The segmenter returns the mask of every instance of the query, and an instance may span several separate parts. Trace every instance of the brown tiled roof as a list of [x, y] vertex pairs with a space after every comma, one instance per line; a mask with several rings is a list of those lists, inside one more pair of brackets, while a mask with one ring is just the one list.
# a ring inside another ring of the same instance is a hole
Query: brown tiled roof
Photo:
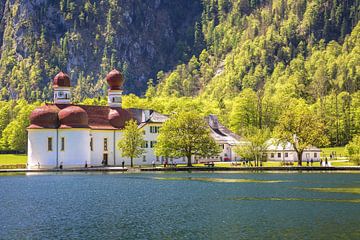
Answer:
[[[126, 110], [119, 107], [113, 108], [108, 107], [110, 106], [103, 106], [81, 105], [57, 104], [46, 104], [44, 107], [56, 112], [67, 109], [71, 110], [72, 108], [76, 107], [76, 109], [80, 108], [86, 112], [88, 120], [88, 127], [92, 129], [99, 130], [110, 130], [123, 129], [125, 126], [125, 122], [131, 119], [136, 120], [133, 113], [133, 109]], [[57, 126], [47, 124], [41, 125], [42, 120], [47, 123], [43, 118], [47, 119], [45, 115], [41, 120], [38, 125], [31, 124], [28, 128], [30, 129], [37, 128], [58, 128], [60, 123], [64, 128], [69, 128], [76, 127], [78, 124], [73, 125], [71, 122], [68, 122], [69, 118], [65, 124], [62, 125], [61, 118]], [[80, 123], [84, 123], [83, 118]], [[78, 122], [78, 120], [74, 120], [74, 122]], [[36, 108], [34, 112], [38, 111]]]
[[113, 70], [107, 74], [106, 79], [108, 84], [110, 88], [110, 90], [122, 90], [124, 80], [122, 74], [117, 70], [115, 69]]
[[62, 72], [59, 72], [54, 78], [53, 83], [53, 87], [70, 87], [70, 79], [68, 75]]
[[88, 116], [87, 112], [82, 108], [78, 106], [69, 106], [65, 108], [64, 108], [58, 113], [58, 117], [60, 122], [60, 128], [87, 128], [89, 127], [88, 122], [89, 124]]
[[32, 129], [51, 128], [55, 128], [59, 127], [59, 123], [58, 114], [59, 110], [56, 106], [50, 105], [46, 105], [39, 107], [32, 111], [29, 118], [30, 118], [30, 125], [28, 128]]

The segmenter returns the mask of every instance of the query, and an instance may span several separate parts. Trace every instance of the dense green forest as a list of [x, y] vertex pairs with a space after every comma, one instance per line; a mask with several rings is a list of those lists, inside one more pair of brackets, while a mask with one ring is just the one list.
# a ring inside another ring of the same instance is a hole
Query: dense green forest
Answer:
[[250, 127], [274, 129], [284, 111], [293, 111], [289, 107], [292, 101], [302, 99], [311, 107], [313, 114], [318, 115], [326, 127], [325, 133], [329, 139], [331, 145], [344, 145], [356, 134], [360, 133], [360, 1], [312, 0], [232, 1], [204, 1], [204, 10], [202, 16], [202, 34], [200, 39], [207, 46], [199, 56], [193, 56], [188, 63], [179, 65], [170, 73], [159, 72], [156, 87], [149, 86], [146, 96], [151, 98], [155, 108], [158, 97], [196, 97], [196, 101], [205, 102], [204, 112], [216, 111], [226, 124], [240, 134]]
[[27, 125], [27, 114], [37, 105], [52, 99], [51, 78], [61, 69], [70, 73], [73, 85], [73, 101], [88, 104], [105, 104], [106, 86], [104, 79], [107, 72], [115, 66], [125, 74], [127, 94], [123, 100], [124, 107], [150, 108], [165, 113], [175, 112], [181, 109], [194, 109], [203, 115], [213, 113], [218, 115], [221, 121], [237, 133], [242, 134], [250, 128], [275, 129], [282, 114], [290, 112], [294, 102], [304, 102], [325, 126], [325, 134], [331, 146], [344, 145], [360, 132], [360, 0], [254, 0], [150, 1], [118, 1], [62, 0], [57, 3], [46, 1], [32, 5], [26, 1], [2, 1], [0, 6], [2, 23], [0, 29], [2, 36], [2, 47], [0, 65], [0, 98], [5, 101], [0, 102], [0, 150], [24, 150], [26, 133], [23, 127]]

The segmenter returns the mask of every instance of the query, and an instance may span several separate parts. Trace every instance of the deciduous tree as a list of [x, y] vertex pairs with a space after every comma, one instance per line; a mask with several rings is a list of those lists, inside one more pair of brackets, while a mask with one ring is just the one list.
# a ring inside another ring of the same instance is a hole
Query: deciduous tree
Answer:
[[246, 159], [254, 161], [256, 166], [262, 165], [262, 161], [264, 160], [264, 156], [269, 145], [268, 141], [270, 137], [270, 133], [269, 129], [259, 129], [255, 128], [249, 131], [244, 135], [246, 143], [241, 145], [235, 149], [236, 153], [242, 157]]
[[289, 108], [282, 115], [279, 120], [279, 122], [275, 129], [275, 135], [279, 140], [284, 141], [290, 142], [297, 153], [298, 159], [298, 163], [301, 167], [302, 163], [302, 157], [303, 151], [307, 148], [311, 146], [317, 146], [317, 147], [326, 145], [328, 143], [328, 139], [325, 135], [324, 129], [325, 129], [324, 125], [319, 117], [311, 111], [308, 105], [302, 100], [293, 100]]
[[346, 145], [346, 149], [350, 157], [350, 160], [354, 162], [358, 165], [360, 165], [360, 135], [355, 135], [352, 140]]
[[118, 148], [122, 150], [122, 156], [125, 157], [129, 157], [131, 161], [131, 167], [133, 167], [133, 159], [140, 156], [146, 151], [142, 148], [142, 144], [144, 141], [143, 136], [143, 132], [139, 129], [137, 124], [135, 120], [131, 120], [127, 122], [124, 130], [122, 139], [118, 142]]
[[186, 156], [188, 162], [187, 165], [192, 166], [191, 160], [193, 155], [200, 156], [213, 156], [219, 153], [219, 147], [210, 135], [210, 130], [208, 125], [203, 118], [196, 113], [191, 111], [187, 112], [180, 112], [172, 115], [163, 125], [160, 130], [155, 148], [155, 152], [157, 156], [180, 157]]

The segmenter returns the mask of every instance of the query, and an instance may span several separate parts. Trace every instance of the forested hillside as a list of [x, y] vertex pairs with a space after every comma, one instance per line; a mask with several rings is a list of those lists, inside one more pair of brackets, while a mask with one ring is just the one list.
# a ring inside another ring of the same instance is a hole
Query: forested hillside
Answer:
[[274, 129], [283, 111], [292, 111], [288, 107], [293, 99], [303, 99], [323, 121], [326, 126], [326, 132], [332, 145], [342, 145], [349, 141], [353, 134], [360, 133], [360, 23], [360, 1], [318, 0], [272, 0], [236, 1], [221, 0], [217, 1], [205, 1], [202, 16], [203, 37], [206, 48], [199, 56], [195, 56], [186, 64], [179, 65], [170, 73], [158, 72], [156, 92], [152, 87], [147, 95], [166, 97], [170, 96], [185, 97], [196, 96], [204, 102], [212, 101], [210, 105], [218, 110], [224, 121], [236, 131], [240, 133], [250, 127], [267, 128]]
[[[27, 140], [17, 138], [26, 135], [25, 129], [18, 130], [15, 125], [27, 126], [26, 114], [36, 105], [52, 99], [51, 78], [61, 69], [69, 73], [73, 84], [73, 101], [89, 104], [105, 104], [106, 86], [104, 79], [107, 72], [114, 67], [123, 71], [126, 79], [126, 93], [137, 93], [125, 95], [123, 99], [124, 107], [150, 108], [165, 113], [175, 112], [181, 109], [195, 110], [204, 115], [212, 113], [219, 115], [221, 121], [237, 133], [242, 134], [252, 128], [275, 130], [283, 113], [295, 111], [291, 106], [305, 106], [318, 117], [324, 126], [329, 145], [344, 145], [360, 132], [360, 0], [166, 0], [142, 1], [120, 0], [116, 1], [70, 0], [53, 1], [45, 0], [0, 0], [1, 27], [0, 98], [6, 101], [0, 102], [0, 149], [23, 150]], [[23, 99], [35, 104], [29, 106]]]
[[103, 80], [107, 72], [115, 68], [121, 69], [126, 76], [126, 91], [140, 94], [146, 90], [146, 81], [161, 69], [170, 69], [180, 61], [184, 61], [201, 50], [194, 47], [194, 27], [201, 16], [201, 6], [200, 1], [185, 0], [178, 1], [166, 0], [143, 1], [137, 0], [111, 0], [107, 1], [89, 0], [0, 0], [0, 40], [1, 50], [0, 73], [0, 98], [6, 100], [24, 98], [33, 101], [38, 99], [45, 100], [50, 100], [52, 96], [50, 81], [60, 70], [67, 72], [70, 76], [75, 89], [77, 101], [89, 96], [102, 96], [106, 90]]

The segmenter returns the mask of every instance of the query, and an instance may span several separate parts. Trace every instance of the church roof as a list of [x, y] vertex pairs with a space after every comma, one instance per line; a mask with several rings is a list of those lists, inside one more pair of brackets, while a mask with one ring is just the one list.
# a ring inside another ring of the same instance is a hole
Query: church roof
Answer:
[[[67, 115], [71, 113], [72, 109], [76, 109], [78, 113], [80, 109], [86, 113], [87, 117], [87, 126], [81, 125], [81, 127], [87, 127], [91, 129], [98, 130], [110, 130], [123, 129], [125, 126], [125, 122], [131, 119], [137, 120], [139, 124], [139, 122], [136, 118], [136, 109], [131, 109], [127, 110], [119, 107], [99, 106], [85, 105], [54, 104], [47, 104], [41, 108], [50, 109], [54, 112], [60, 113], [66, 111]], [[33, 118], [35, 122], [33, 123], [31, 117], [30, 119], [31, 125], [27, 128], [31, 129], [48, 128], [77, 128], [78, 124], [78, 120], [74, 120], [74, 125], [69, 117], [65, 118], [66, 123], [62, 123], [62, 116], [58, 117], [55, 122], [54, 120], [54, 124], [49, 124], [47, 121], [38, 121], [37, 118]], [[35, 108], [34, 113], [39, 112]], [[81, 120], [81, 122], [86, 122]], [[44, 122], [47, 124], [42, 124]]]

